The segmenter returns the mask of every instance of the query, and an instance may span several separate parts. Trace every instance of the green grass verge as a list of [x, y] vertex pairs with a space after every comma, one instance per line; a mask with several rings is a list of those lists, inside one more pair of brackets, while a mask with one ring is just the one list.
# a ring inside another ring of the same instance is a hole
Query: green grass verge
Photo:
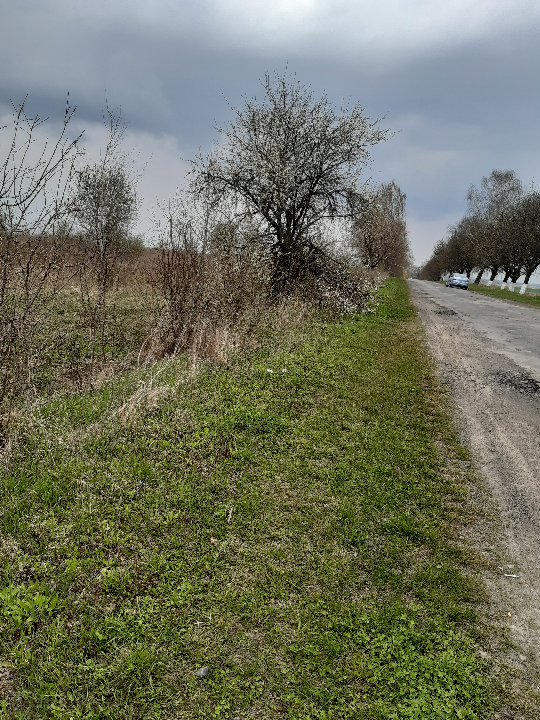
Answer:
[[498, 288], [491, 286], [490, 287], [469, 283], [469, 290], [490, 296], [516, 302], [527, 305], [534, 306], [540, 308], [540, 295], [526, 294], [520, 296], [519, 291], [511, 292], [507, 290], [501, 290]]
[[[313, 322], [298, 345], [267, 351], [227, 369], [207, 370], [187, 382], [182, 361], [166, 364], [151, 388], [155, 402], [135, 404], [136, 382], [126, 379], [82, 397], [55, 401], [41, 413], [44, 434], [29, 432], [24, 449], [2, 476], [2, 664], [14, 676], [2, 679], [1, 718], [123, 718], [286, 718], [290, 720], [445, 718], [489, 718], [495, 701], [488, 666], [478, 655], [476, 609], [484, 594], [455, 535], [469, 516], [464, 479], [447, 473], [447, 461], [467, 459], [457, 442], [434, 379], [404, 281], [387, 283], [377, 313], [332, 323]], [[203, 665], [211, 669], [204, 679], [194, 675]]]

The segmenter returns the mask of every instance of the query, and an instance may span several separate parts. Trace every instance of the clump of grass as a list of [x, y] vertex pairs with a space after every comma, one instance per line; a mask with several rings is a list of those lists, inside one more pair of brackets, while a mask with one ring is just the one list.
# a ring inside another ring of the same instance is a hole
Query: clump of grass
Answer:
[[[318, 718], [489, 718], [497, 703], [487, 662], [479, 655], [477, 607], [484, 594], [471, 559], [456, 537], [471, 518], [464, 477], [447, 473], [447, 459], [463, 457], [432, 375], [404, 282], [393, 280], [381, 291], [378, 312], [330, 321], [313, 316], [285, 340], [269, 342], [254, 355], [224, 366], [203, 365], [193, 376], [183, 356], [126, 375], [80, 397], [58, 398], [40, 410], [45, 424], [59, 431], [30, 434], [2, 471], [2, 584], [57, 598], [23, 636], [6, 620], [2, 628], [2, 656], [13, 670], [14, 686], [1, 711], [6, 718]], [[144, 382], [160, 392], [156, 404], [142, 402], [129, 421], [120, 411]], [[194, 673], [204, 665], [211, 669], [204, 679]]]

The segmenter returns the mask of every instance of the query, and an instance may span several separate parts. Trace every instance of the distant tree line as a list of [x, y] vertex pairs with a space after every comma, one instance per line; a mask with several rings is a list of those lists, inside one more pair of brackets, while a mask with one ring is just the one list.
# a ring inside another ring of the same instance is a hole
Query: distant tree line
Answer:
[[503, 283], [515, 283], [524, 275], [523, 285], [527, 285], [532, 275], [540, 265], [540, 193], [533, 189], [525, 190], [515, 172], [510, 170], [493, 170], [489, 176], [483, 178], [479, 188], [471, 186], [467, 195], [467, 213], [457, 224], [449, 226], [447, 236], [435, 245], [432, 256], [421, 269], [420, 275], [422, 279], [437, 280], [447, 272], [458, 272], [466, 274], [470, 278], [474, 274], [474, 283], [478, 285], [484, 276], [492, 283], [500, 273], [504, 275]]

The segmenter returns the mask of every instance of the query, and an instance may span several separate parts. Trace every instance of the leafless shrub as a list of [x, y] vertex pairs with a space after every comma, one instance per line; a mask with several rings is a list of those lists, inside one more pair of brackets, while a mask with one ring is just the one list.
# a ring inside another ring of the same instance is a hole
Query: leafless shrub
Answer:
[[317, 288], [320, 298], [319, 302], [320, 306], [329, 310], [334, 314], [338, 315], [351, 314], [359, 312], [373, 312], [377, 306], [375, 291], [380, 284], [379, 278], [366, 272], [364, 268], [353, 262], [341, 260], [337, 261], [332, 258], [331, 262], [327, 260], [325, 270], [317, 280]]
[[269, 266], [267, 258], [259, 253], [260, 246], [253, 239], [258, 230], [248, 221], [241, 223], [226, 218], [223, 208], [207, 196], [200, 198], [188, 192], [177, 194], [167, 206], [158, 208], [162, 214], [154, 219], [158, 243], [158, 256], [152, 280], [166, 302], [166, 312], [142, 356], [148, 360], [186, 350], [193, 358], [214, 358], [222, 355], [235, 336], [249, 334], [249, 326], [268, 303]]
[[136, 190], [137, 178], [130, 167], [129, 157], [120, 150], [125, 131], [120, 112], [111, 110], [107, 106], [105, 122], [108, 132], [108, 142], [98, 162], [87, 164], [77, 171], [74, 201], [74, 215], [79, 231], [78, 254], [77, 258], [79, 286], [83, 313], [90, 332], [90, 364], [91, 370], [97, 355], [104, 362], [110, 354], [110, 348], [115, 346], [115, 336], [118, 331], [116, 305], [122, 266], [128, 257], [141, 248], [142, 244], [139, 238], [134, 238], [131, 231], [138, 216], [140, 201]]
[[282, 298], [295, 296], [334, 316], [365, 311], [374, 309], [374, 291], [378, 283], [377, 276], [362, 264], [355, 253], [350, 251], [349, 242], [352, 227], [348, 221], [321, 224], [314, 235], [307, 264], [297, 273], [295, 282], [282, 287]]
[[54, 339], [43, 328], [49, 324], [48, 309], [52, 300], [66, 282], [65, 254], [72, 237], [69, 220], [71, 208], [70, 192], [75, 169], [75, 162], [79, 154], [78, 143], [80, 136], [73, 139], [68, 138], [68, 126], [74, 111], [67, 103], [60, 135], [54, 144], [47, 141], [38, 151], [36, 132], [43, 122], [38, 116], [28, 118], [24, 103], [14, 107], [12, 125], [0, 129], [6, 131], [3, 158], [0, 162], [0, 406], [4, 431], [8, 426], [16, 397], [32, 384], [43, 369], [53, 350]]

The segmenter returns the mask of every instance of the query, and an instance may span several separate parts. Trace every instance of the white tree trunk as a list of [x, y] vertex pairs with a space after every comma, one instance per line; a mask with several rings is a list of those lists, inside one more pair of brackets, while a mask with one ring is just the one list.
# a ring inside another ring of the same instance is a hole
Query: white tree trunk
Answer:
[[527, 284], [524, 283], [521, 288], [520, 291], [520, 295], [524, 295], [526, 293], [527, 289]]
[[491, 280], [490, 279], [487, 283], [488, 288], [490, 286], [491, 286], [493, 281]]
[[501, 285], [500, 289], [503, 290], [505, 289], [506, 285], [506, 284], [504, 281]]
[[508, 282], [508, 287], [509, 291], [514, 292], [514, 285], [511, 281], [509, 284]]

